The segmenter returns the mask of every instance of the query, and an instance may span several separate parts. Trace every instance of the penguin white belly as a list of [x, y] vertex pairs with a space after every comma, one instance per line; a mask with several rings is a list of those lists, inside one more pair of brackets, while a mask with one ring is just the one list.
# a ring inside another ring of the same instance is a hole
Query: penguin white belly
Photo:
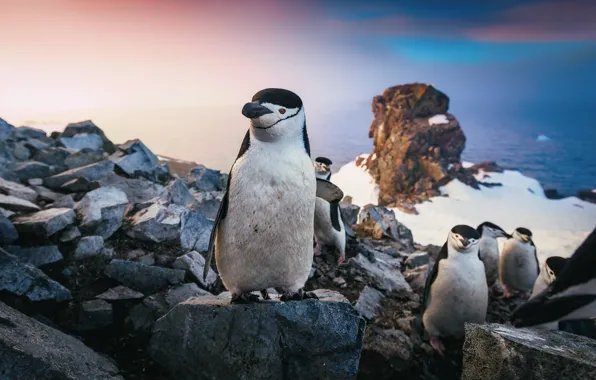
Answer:
[[338, 216], [340, 231], [337, 231], [332, 225], [330, 213], [330, 203], [320, 198], [316, 198], [315, 207], [314, 232], [318, 243], [324, 245], [332, 245], [343, 251], [345, 244], [345, 234], [343, 222], [338, 212]]
[[439, 267], [437, 277], [431, 286], [430, 299], [423, 316], [423, 322], [426, 329], [431, 335], [460, 337], [464, 336], [464, 323], [468, 322], [481, 324], [485, 322], [488, 304], [488, 290], [483, 265], [476, 255], [470, 254], [450, 254], [450, 257], [439, 261]]
[[292, 147], [284, 149], [271, 149], [256, 143], [244, 155], [237, 160], [232, 169], [227, 214], [218, 227], [215, 245], [215, 252], [217, 267], [225, 287], [235, 295], [263, 289], [278, 287], [290, 292], [295, 292], [304, 286], [311, 269], [313, 257], [312, 241], [314, 225], [314, 208], [316, 189], [316, 181], [311, 160], [302, 150]]
[[479, 243], [479, 247], [480, 257], [484, 265], [487, 283], [490, 287], [497, 281], [499, 274], [499, 252], [498, 243], [496, 239], [487, 237], [482, 237]]
[[501, 283], [511, 290], [527, 292], [531, 292], [538, 274], [538, 266], [535, 255], [534, 248], [530, 243], [522, 243], [514, 239], [508, 239], [505, 243], [501, 253], [500, 270], [499, 269]]

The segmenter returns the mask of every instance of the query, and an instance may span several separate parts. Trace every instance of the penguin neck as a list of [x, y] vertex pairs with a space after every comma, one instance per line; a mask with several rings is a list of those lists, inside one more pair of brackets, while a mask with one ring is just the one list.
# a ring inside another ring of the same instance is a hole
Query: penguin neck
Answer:
[[250, 132], [251, 138], [253, 138], [256, 142], [266, 144], [274, 144], [278, 146], [300, 146], [304, 145], [303, 140], [303, 131], [306, 126], [307, 125], [303, 124], [303, 128], [297, 131], [293, 131], [289, 130], [282, 134], [273, 134], [258, 132], [251, 127]]
[[478, 255], [477, 248], [475, 251], [471, 250], [463, 252], [461, 252], [453, 247], [449, 244], [448, 245], [448, 257], [450, 258], [454, 258], [458, 260], [470, 260], [476, 257], [477, 259]]

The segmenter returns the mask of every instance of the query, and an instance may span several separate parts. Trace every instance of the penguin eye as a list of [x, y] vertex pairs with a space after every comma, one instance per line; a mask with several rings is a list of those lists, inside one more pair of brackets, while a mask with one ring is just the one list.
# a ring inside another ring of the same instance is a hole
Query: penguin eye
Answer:
[[285, 114], [286, 110], [284, 108], [280, 108], [279, 111], [280, 114]]

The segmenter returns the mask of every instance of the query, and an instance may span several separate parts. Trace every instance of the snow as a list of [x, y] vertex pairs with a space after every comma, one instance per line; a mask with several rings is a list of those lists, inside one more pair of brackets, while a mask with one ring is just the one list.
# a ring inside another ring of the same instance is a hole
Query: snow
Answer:
[[[485, 173], [479, 172], [476, 178], [488, 182], [502, 182], [502, 187], [485, 188], [481, 186], [481, 190], [476, 190], [457, 180], [452, 181], [440, 189], [441, 193], [449, 197], [434, 197], [429, 201], [416, 205], [419, 215], [413, 215], [394, 209], [397, 219], [412, 230], [416, 243], [442, 245], [451, 227], [457, 224], [467, 224], [474, 227], [485, 221], [490, 221], [511, 232], [517, 227], [526, 227], [532, 231], [540, 260], [555, 255], [566, 257], [570, 256], [596, 226], [596, 205], [573, 197], [556, 200], [547, 199], [543, 189], [537, 180], [525, 176], [517, 171], [506, 170], [502, 173], [487, 173], [491, 178], [483, 178]], [[353, 203], [360, 206], [370, 203], [377, 204], [378, 189], [370, 175], [353, 161], [342, 167], [331, 179], [343, 190], [344, 194], [352, 196]], [[473, 164], [464, 162], [463, 166], [468, 167]], [[503, 245], [503, 239], [499, 239], [499, 244]]]
[[445, 124], [449, 123], [449, 121], [446, 116], [447, 115], [441, 114], [437, 114], [439, 115], [435, 115], [429, 118], [428, 121], [430, 125], [441, 124]]
[[538, 142], [544, 142], [552, 140], [548, 137], [549, 136], [543, 135], [542, 134], [538, 136], [537, 139]]
[[156, 157], [161, 161], [170, 161], [170, 159], [165, 157], [159, 156]]

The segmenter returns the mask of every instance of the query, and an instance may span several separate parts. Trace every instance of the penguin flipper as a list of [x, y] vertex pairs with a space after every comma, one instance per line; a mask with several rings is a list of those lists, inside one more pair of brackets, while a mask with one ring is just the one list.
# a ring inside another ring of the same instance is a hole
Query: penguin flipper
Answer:
[[437, 277], [438, 273], [440, 260], [448, 258], [447, 242], [445, 242], [439, 253], [436, 261], [426, 279], [424, 291], [421, 306], [422, 304], [422, 311], [424, 312], [426, 308], [430, 295], [432, 285]]
[[331, 182], [320, 178], [316, 178], [316, 196], [329, 202], [337, 202], [343, 199], [344, 195], [342, 190], [337, 186]]

